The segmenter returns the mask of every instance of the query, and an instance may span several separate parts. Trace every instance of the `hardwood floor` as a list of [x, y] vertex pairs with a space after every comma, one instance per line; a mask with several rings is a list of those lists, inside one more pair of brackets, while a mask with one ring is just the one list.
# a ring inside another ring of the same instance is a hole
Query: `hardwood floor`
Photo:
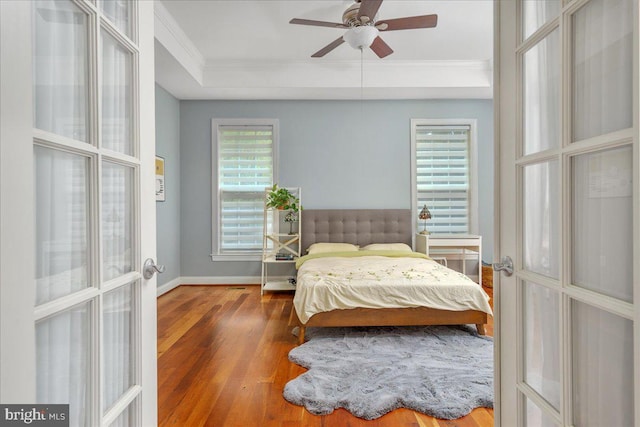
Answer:
[[[290, 380], [303, 373], [304, 369], [288, 361], [287, 354], [296, 344], [296, 337], [291, 334], [288, 322], [292, 307], [292, 293], [269, 293], [261, 298], [259, 286], [181, 286], [158, 298], [158, 401], [160, 426], [305, 426], [363, 426], [476, 427], [493, 426], [493, 409], [477, 408], [468, 416], [455, 420], [440, 420], [406, 409], [396, 410], [376, 420], [366, 421], [353, 416], [341, 408], [326, 416], [312, 415], [302, 407], [288, 403], [282, 396], [284, 385]], [[493, 322], [491, 318], [486, 333], [493, 335]]]

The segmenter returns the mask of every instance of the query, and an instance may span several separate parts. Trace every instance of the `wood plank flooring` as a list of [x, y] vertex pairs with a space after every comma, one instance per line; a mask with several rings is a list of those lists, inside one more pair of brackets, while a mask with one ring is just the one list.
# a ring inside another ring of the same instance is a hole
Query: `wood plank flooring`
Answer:
[[[160, 426], [279, 426], [283, 427], [304, 426], [359, 426], [476, 427], [493, 426], [493, 409], [477, 408], [468, 416], [455, 420], [440, 420], [406, 409], [396, 410], [376, 420], [366, 421], [353, 416], [341, 408], [326, 416], [312, 415], [302, 407], [288, 403], [282, 396], [284, 385], [290, 380], [303, 373], [304, 369], [288, 361], [287, 354], [296, 344], [296, 337], [291, 334], [288, 322], [292, 307], [292, 293], [269, 293], [261, 298], [259, 286], [181, 286], [158, 298], [158, 401]], [[493, 335], [493, 323], [491, 319], [486, 332]]]

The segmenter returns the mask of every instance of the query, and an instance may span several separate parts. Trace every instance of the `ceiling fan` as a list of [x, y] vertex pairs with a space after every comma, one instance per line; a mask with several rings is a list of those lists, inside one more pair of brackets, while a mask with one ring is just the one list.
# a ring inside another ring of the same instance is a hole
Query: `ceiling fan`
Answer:
[[345, 41], [355, 49], [361, 49], [369, 47], [375, 52], [378, 57], [383, 58], [393, 53], [392, 48], [379, 37], [379, 32], [423, 28], [434, 28], [437, 24], [437, 15], [435, 14], [376, 21], [375, 18], [383, 0], [356, 0], [355, 4], [351, 5], [343, 14], [341, 23], [337, 23], [295, 18], [289, 22], [293, 24], [339, 28], [348, 30], [345, 34], [311, 56], [315, 58], [322, 57], [344, 43]]

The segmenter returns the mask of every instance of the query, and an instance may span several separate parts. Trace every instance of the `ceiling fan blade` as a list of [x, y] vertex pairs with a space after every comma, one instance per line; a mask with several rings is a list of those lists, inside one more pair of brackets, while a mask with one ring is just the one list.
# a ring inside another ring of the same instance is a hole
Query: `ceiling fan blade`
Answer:
[[336, 23], [321, 21], [312, 20], [295, 18], [288, 23], [293, 24], [316, 26], [326, 27], [341, 28], [350, 28], [346, 25], [341, 23]]
[[377, 21], [374, 25], [381, 31], [389, 31], [410, 29], [429, 28], [436, 27], [437, 23], [437, 15], [435, 14], [429, 15], [417, 16], [393, 19]]
[[385, 42], [378, 36], [373, 42], [370, 47], [379, 58], [383, 58], [393, 53], [394, 52], [386, 42]]
[[317, 58], [325, 56], [328, 53], [333, 50], [337, 47], [344, 43], [344, 40], [342, 36], [312, 55], [311, 57]]
[[364, 16], [368, 17], [370, 22], [374, 19], [380, 7], [383, 0], [361, 0], [357, 18], [360, 19]]

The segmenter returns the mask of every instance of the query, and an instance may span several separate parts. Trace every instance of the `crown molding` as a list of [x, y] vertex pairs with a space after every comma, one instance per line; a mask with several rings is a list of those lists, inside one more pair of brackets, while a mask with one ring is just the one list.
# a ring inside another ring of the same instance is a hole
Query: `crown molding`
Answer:
[[360, 61], [329, 61], [325, 62], [299, 61], [264, 62], [252, 61], [235, 61], [222, 64], [210, 63], [204, 69], [202, 87], [207, 88], [350, 88], [358, 89], [362, 86], [366, 88], [468, 88], [491, 88], [493, 75], [490, 61], [367, 61], [362, 63], [362, 74]]
[[205, 67], [205, 58], [199, 50], [182, 29], [160, 0], [154, 1], [155, 33], [155, 37], [158, 42], [164, 46], [167, 50], [184, 68], [200, 85], [203, 81], [203, 71]]
[[[360, 67], [361, 60], [342, 60], [310, 59], [308, 60], [272, 60], [268, 61], [262, 60], [226, 60], [222, 62], [215, 60], [207, 60], [205, 64], [204, 70], [220, 68], [281, 68], [284, 66], [307, 66], [333, 68]], [[446, 68], [492, 69], [492, 59], [482, 60], [400, 60], [384, 59], [372, 60], [368, 59], [361, 62], [365, 68], [373, 66], [374, 67], [387, 68], [391, 69], [412, 67], [425, 68], [423, 67]]]
[[361, 92], [359, 88], [277, 88], [273, 87], [257, 88], [219, 88], [171, 86], [167, 90], [180, 100], [224, 100], [228, 101], [237, 100], [303, 100], [307, 101], [314, 100], [318, 101], [343, 100], [413, 100], [436, 99], [492, 99], [493, 91], [491, 87], [437, 87], [433, 88], [417, 87], [389, 88], [366, 88]]

